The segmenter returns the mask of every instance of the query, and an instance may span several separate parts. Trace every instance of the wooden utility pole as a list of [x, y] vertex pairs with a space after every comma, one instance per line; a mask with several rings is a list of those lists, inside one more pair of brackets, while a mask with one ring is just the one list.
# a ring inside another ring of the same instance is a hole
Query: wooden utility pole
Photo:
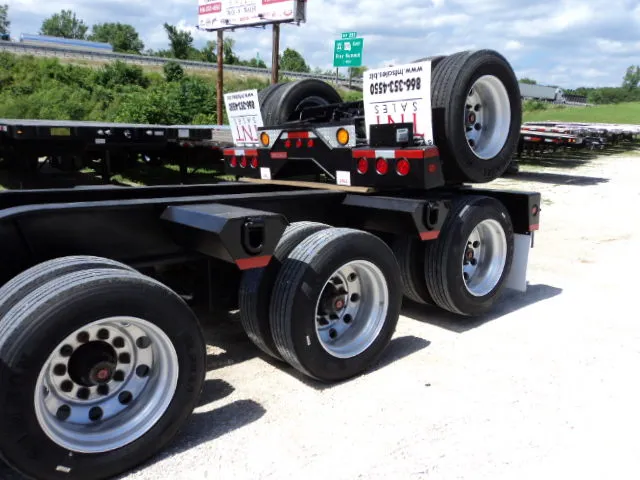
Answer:
[[278, 83], [279, 75], [279, 50], [280, 28], [280, 23], [274, 23], [273, 26], [272, 65], [272, 74], [271, 83], [274, 84]]
[[224, 65], [223, 58], [224, 52], [223, 45], [224, 41], [223, 34], [223, 30], [218, 30], [217, 35], [217, 68], [218, 72], [217, 83], [217, 122], [219, 126], [223, 124], [223, 66]]

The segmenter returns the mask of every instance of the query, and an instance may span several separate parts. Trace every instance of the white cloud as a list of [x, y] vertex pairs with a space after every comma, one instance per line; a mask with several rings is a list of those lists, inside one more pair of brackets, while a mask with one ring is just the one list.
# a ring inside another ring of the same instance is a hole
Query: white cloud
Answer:
[[[510, 0], [392, 0], [310, 0], [308, 4], [308, 23], [301, 26], [283, 25], [281, 31], [281, 51], [288, 47], [299, 50], [312, 67], [332, 68], [333, 41], [344, 31], [356, 31], [365, 39], [364, 60], [370, 67], [407, 62], [430, 55], [452, 53], [463, 49], [486, 48], [496, 49], [507, 56], [519, 76], [535, 78], [539, 83], [558, 84], [568, 88], [584, 85], [619, 85], [628, 65], [640, 63], [640, 7], [637, 0]], [[138, 29], [147, 47], [156, 49], [167, 48], [168, 43], [162, 24], [166, 22], [191, 30], [198, 47], [217, 34], [197, 31], [197, 0], [79, 0], [47, 3], [33, 0], [19, 0], [9, 5], [14, 37], [23, 32], [37, 32], [43, 19], [63, 8], [71, 8], [89, 24], [107, 21], [119, 21], [131, 24]], [[233, 33], [225, 33], [235, 40], [237, 53], [244, 59], [258, 54], [269, 64], [271, 57], [271, 28], [261, 29], [241, 29]]]

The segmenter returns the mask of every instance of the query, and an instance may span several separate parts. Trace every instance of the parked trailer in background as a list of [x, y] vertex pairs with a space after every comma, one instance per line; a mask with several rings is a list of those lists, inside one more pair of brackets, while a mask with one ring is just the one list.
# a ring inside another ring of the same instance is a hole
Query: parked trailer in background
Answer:
[[[0, 404], [0, 457], [16, 470], [35, 480], [100, 480], [113, 477], [141, 464], [168, 444], [195, 409], [205, 379], [207, 350], [195, 309], [206, 305], [239, 310], [247, 336], [267, 355], [317, 381], [332, 383], [347, 380], [367, 370], [383, 354], [396, 328], [404, 296], [463, 317], [488, 314], [507, 288], [525, 291], [528, 259], [534, 232], [540, 228], [540, 193], [479, 188], [471, 184], [491, 182], [505, 171], [517, 146], [522, 111], [517, 82], [511, 66], [496, 52], [482, 50], [367, 72], [364, 102], [344, 103], [328, 84], [313, 80], [274, 85], [231, 106], [233, 111], [258, 105], [264, 125], [257, 128], [258, 144], [251, 145], [249, 135], [225, 153], [226, 171], [247, 180], [212, 185], [0, 191]], [[400, 107], [411, 98], [417, 114], [408, 124], [377, 115], [381, 105]], [[311, 172], [321, 172], [327, 183], [306, 184], [294, 180]]]

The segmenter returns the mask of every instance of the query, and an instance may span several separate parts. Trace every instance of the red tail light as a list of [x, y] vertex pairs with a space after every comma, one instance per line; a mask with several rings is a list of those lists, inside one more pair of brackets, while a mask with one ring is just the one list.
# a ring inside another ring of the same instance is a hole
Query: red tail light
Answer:
[[378, 174], [382, 175], [386, 175], [388, 173], [389, 165], [388, 167], [388, 163], [387, 159], [379, 158], [376, 163], [376, 170]]
[[303, 143], [301, 139], [298, 139], [296, 142], [296, 148], [301, 148], [303, 145]]
[[314, 141], [313, 139], [309, 139], [307, 143], [307, 147], [309, 148], [313, 148], [314, 146]]
[[397, 174], [401, 176], [405, 176], [409, 174], [411, 168], [410, 164], [408, 160], [404, 158], [401, 159], [397, 161], [396, 170]]
[[368, 172], [369, 164], [368, 159], [363, 157], [358, 160], [357, 166], [357, 170], [359, 174], [365, 174]]
[[285, 148], [291, 148], [291, 146], [292, 144], [290, 140], [286, 140], [285, 143]]
[[229, 163], [230, 163], [230, 166], [234, 168], [237, 167], [237, 160], [236, 156], [232, 156]]
[[246, 168], [248, 164], [248, 162], [247, 157], [245, 157], [243, 156], [240, 161], [240, 167], [242, 168]]
[[258, 158], [254, 156], [251, 160], [251, 167], [255, 169], [258, 168]]

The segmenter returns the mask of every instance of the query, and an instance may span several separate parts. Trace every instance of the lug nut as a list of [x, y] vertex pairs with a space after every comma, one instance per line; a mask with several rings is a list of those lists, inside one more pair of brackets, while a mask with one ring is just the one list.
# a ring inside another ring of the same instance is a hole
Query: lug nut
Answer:
[[59, 376], [63, 376], [66, 374], [67, 370], [66, 365], [62, 364], [58, 364], [54, 366], [53, 371], [54, 375]]
[[72, 391], [73, 389], [73, 384], [71, 381], [67, 380], [63, 382], [62, 383], [60, 387], [63, 392], [68, 393]]
[[114, 347], [119, 348], [117, 349], [124, 348], [125, 344], [125, 342], [123, 338], [121, 337], [116, 337], [113, 341], [113, 343]]
[[97, 337], [101, 340], [108, 340], [110, 336], [110, 334], [108, 330], [106, 329], [100, 329], [97, 334]]
[[74, 348], [69, 345], [65, 345], [61, 347], [60, 351], [60, 355], [64, 357], [68, 357], [72, 355], [74, 350], [72, 349]]
[[121, 404], [126, 405], [130, 403], [133, 398], [133, 396], [130, 392], [126, 391], [119, 393], [118, 399]]
[[70, 417], [71, 413], [71, 408], [67, 405], [62, 405], [64, 406], [59, 407], [56, 413], [56, 416], [59, 420], [64, 421], [66, 420]]
[[141, 365], [136, 368], [136, 375], [141, 378], [147, 377], [149, 375], [150, 369], [147, 365]]
[[87, 400], [90, 396], [90, 390], [87, 388], [83, 388], [79, 389], [76, 395], [77, 397], [78, 398], [82, 400]]
[[131, 362], [131, 358], [130, 354], [125, 352], [126, 353], [121, 353], [118, 358], [119, 363], [125, 364], [129, 364]]
[[144, 336], [146, 337], [141, 337], [136, 340], [136, 344], [140, 349], [144, 349], [148, 348], [151, 344], [151, 340], [148, 337]]
[[337, 331], [335, 329], [331, 329], [329, 333], [329, 335], [331, 339], [335, 339], [337, 336]]
[[360, 298], [359, 294], [355, 293], [353, 294], [352, 294], [350, 298], [351, 302], [355, 303], [359, 301], [360, 299]]
[[119, 370], [115, 372], [113, 376], [113, 380], [117, 382], [121, 382], [124, 381], [125, 377], [125, 375], [123, 371]]
[[88, 342], [90, 338], [90, 336], [88, 332], [80, 332], [77, 336], [77, 340], [79, 343], [83, 343], [83, 344]]
[[350, 315], [348, 314], [344, 316], [343, 320], [345, 324], [349, 324], [353, 321], [353, 317]]
[[108, 385], [104, 384], [105, 385], [99, 385], [97, 389], [98, 394], [103, 396], [107, 396], [108, 395], [110, 390]]
[[94, 407], [90, 410], [89, 415], [89, 419], [92, 421], [98, 421], [102, 418], [103, 414], [103, 410], [99, 407]]

